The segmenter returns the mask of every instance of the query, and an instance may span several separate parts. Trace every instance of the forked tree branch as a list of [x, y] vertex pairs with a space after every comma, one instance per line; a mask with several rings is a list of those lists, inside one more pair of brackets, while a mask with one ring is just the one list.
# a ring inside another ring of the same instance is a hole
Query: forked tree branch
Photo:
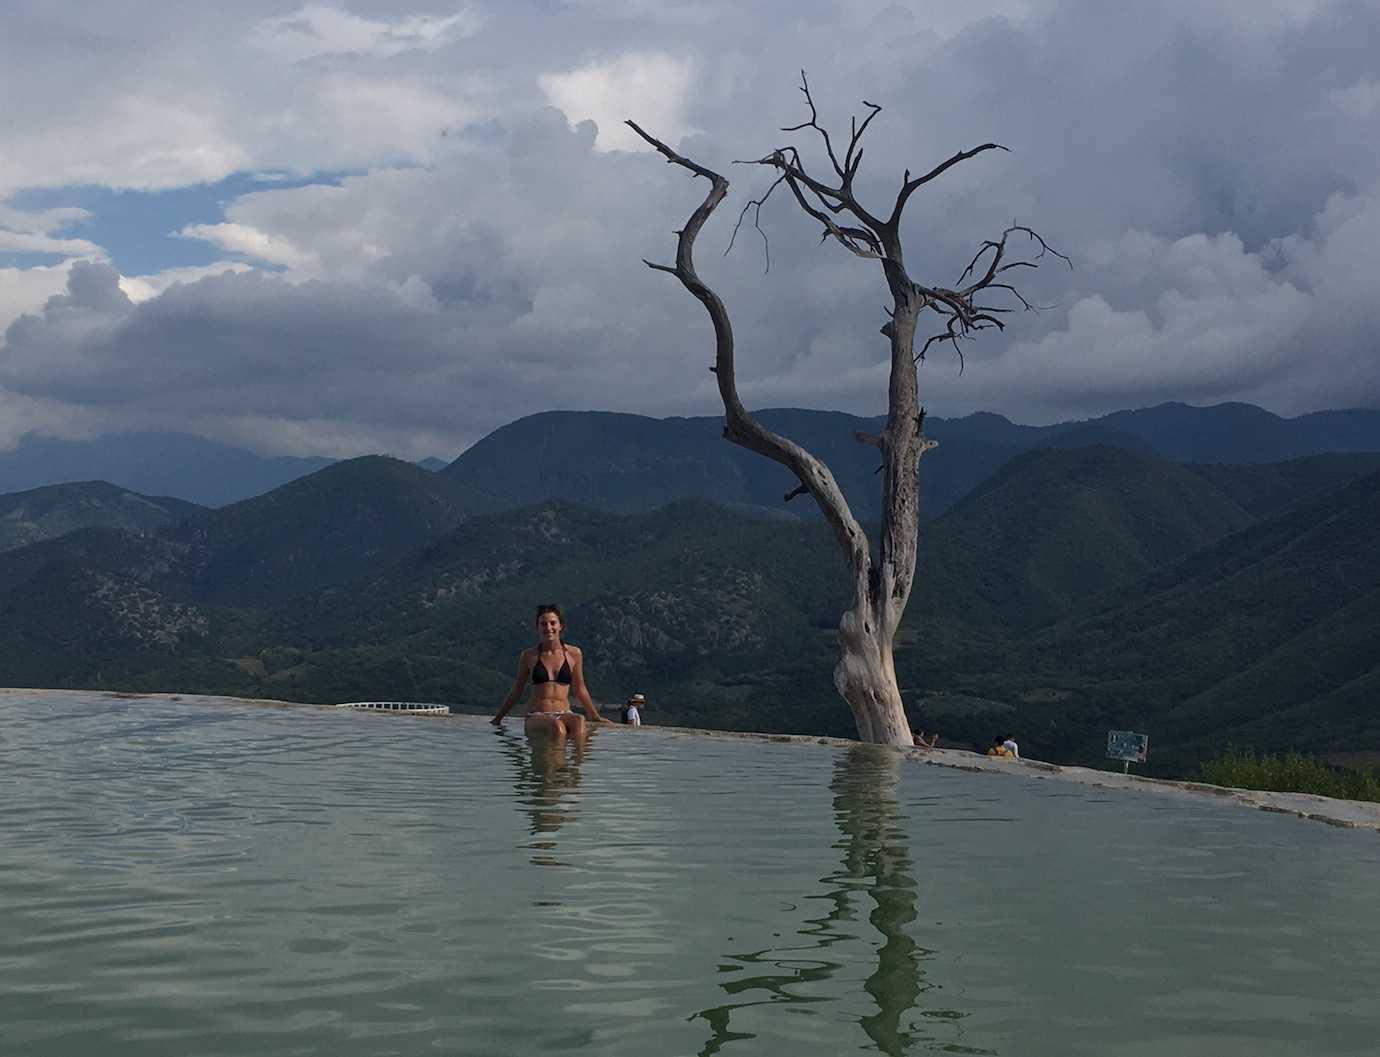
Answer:
[[724, 252], [725, 257], [732, 249], [738, 232], [745, 217], [750, 209], [754, 210], [754, 226], [764, 242], [765, 272], [770, 272], [770, 242], [760, 223], [761, 209], [776, 187], [786, 178], [782, 174], [759, 199], [751, 199], [746, 203], [741, 211], [732, 231], [728, 245]]
[[795, 474], [801, 484], [784, 498], [788, 500], [807, 492], [813, 495], [848, 559], [855, 578], [865, 580], [871, 562], [866, 534], [861, 529], [831, 471], [823, 462], [800, 445], [763, 427], [744, 407], [737, 393], [732, 325], [722, 300], [696, 273], [693, 254], [695, 240], [707, 219], [727, 194], [728, 182], [723, 176], [683, 156], [630, 120], [625, 124], [671, 163], [711, 182], [710, 190], [677, 236], [676, 264], [672, 266], [643, 261], [652, 269], [675, 275], [685, 288], [704, 305], [714, 326], [716, 346], [714, 371], [725, 411], [725, 438], [784, 465]]
[[[1030, 227], [1014, 223], [997, 238], [984, 241], [953, 289], [914, 282], [905, 270], [900, 234], [901, 220], [913, 194], [957, 165], [988, 151], [1009, 149], [997, 143], [986, 143], [958, 152], [916, 177], [907, 170], [889, 215], [883, 221], [857, 199], [852, 186], [863, 155], [862, 138], [882, 107], [864, 100], [867, 112], [861, 121], [852, 118], [847, 146], [840, 157], [830, 133], [821, 123], [804, 70], [799, 85], [810, 115], [807, 120], [781, 131], [812, 130], [820, 136], [835, 182], [819, 179], [809, 172], [796, 146], [784, 146], [747, 163], [772, 167], [778, 174], [762, 195], [749, 201], [740, 213], [729, 248], [749, 211], [769, 251], [769, 243], [761, 224], [761, 209], [784, 182], [801, 209], [822, 226], [821, 241], [833, 240], [857, 257], [882, 261], [897, 305], [906, 303], [918, 313], [928, 309], [942, 317], [941, 330], [925, 340], [916, 354], [912, 343], [907, 356], [913, 364], [922, 361], [933, 344], [946, 341], [956, 350], [962, 372], [965, 361], [959, 342], [985, 329], [1005, 329], [1002, 317], [1013, 310], [1003, 305], [984, 303], [984, 290], [1008, 295], [1026, 312], [1039, 308], [1002, 276], [1013, 269], [1034, 268], [1047, 254], [1071, 263]], [[1008, 260], [1008, 237], [1024, 233], [1039, 251], [1024, 259]], [[881, 331], [890, 339], [897, 336], [893, 318]], [[899, 363], [899, 349], [894, 349], [893, 368]]]
[[[1029, 227], [1013, 223], [1003, 231], [998, 239], [984, 241], [960, 277], [958, 289], [919, 288], [945, 318], [944, 330], [927, 338], [914, 359], [917, 363], [924, 360], [931, 345], [942, 342], [951, 344], [958, 356], [961, 374], [966, 363], [959, 341], [973, 337], [977, 331], [988, 329], [1005, 330], [1005, 322], [998, 317], [1013, 311], [1006, 307], [980, 304], [976, 298], [984, 291], [1001, 291], [1012, 296], [1025, 311], [1038, 311], [1038, 307], [1030, 301], [1011, 283], [996, 281], [1004, 272], [1019, 268], [1037, 268], [1040, 260], [1049, 255], [1059, 258], [1072, 268], [1070, 259], [1048, 245], [1042, 237]], [[1032, 257], [1007, 261], [1008, 238], [1015, 233], [1025, 234], [1039, 250]], [[981, 276], [976, 274], [979, 264], [986, 257]], [[974, 280], [965, 286], [964, 281], [975, 276]]]
[[986, 151], [995, 149], [1009, 152], [1009, 148], [997, 143], [986, 143], [966, 151], [958, 152], [923, 175], [912, 179], [907, 169], [903, 176], [902, 187], [898, 194], [889, 222], [898, 225], [907, 203], [914, 191], [935, 179], [952, 167]]

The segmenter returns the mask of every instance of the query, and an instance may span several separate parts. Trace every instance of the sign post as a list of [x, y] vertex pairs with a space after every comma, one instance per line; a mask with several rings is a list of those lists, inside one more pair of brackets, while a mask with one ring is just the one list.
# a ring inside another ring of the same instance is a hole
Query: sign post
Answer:
[[1148, 751], [1148, 735], [1125, 731], [1111, 730], [1108, 734], [1106, 756], [1111, 759], [1121, 760], [1123, 764], [1123, 773], [1128, 773], [1130, 762], [1145, 763]]

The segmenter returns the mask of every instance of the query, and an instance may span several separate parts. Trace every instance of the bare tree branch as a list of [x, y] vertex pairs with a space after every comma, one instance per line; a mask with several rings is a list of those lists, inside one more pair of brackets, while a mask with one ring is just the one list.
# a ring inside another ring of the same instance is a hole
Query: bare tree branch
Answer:
[[898, 225], [908, 200], [915, 190], [937, 178], [953, 166], [989, 150], [996, 149], [1009, 152], [1009, 148], [997, 143], [986, 143], [969, 150], [958, 152], [923, 175], [912, 179], [908, 169], [903, 176], [903, 186], [899, 192], [889, 222], [894, 225]]
[[[885, 256], [880, 240], [871, 230], [849, 226], [843, 227], [824, 211], [816, 207], [807, 200], [803, 187], [814, 191], [813, 182], [797, 175], [797, 165], [785, 162], [783, 151], [776, 151], [769, 160], [765, 159], [760, 164], [768, 164], [782, 170], [777, 182], [784, 180], [802, 209], [822, 224], [825, 230], [824, 238], [832, 237], [848, 250], [858, 256], [869, 259], [880, 259]], [[819, 192], [815, 191], [823, 206], [830, 209], [829, 203]], [[837, 212], [849, 207], [841, 205]]]
[[960, 361], [960, 375], [963, 371], [964, 359], [962, 350], [958, 344], [958, 340], [961, 335], [961, 323], [959, 315], [950, 315], [944, 332], [930, 337], [926, 340], [919, 353], [915, 355], [914, 362], [918, 363], [924, 360], [931, 345], [944, 341], [952, 343]]
[[[980, 303], [976, 298], [985, 291], [1001, 291], [1013, 297], [1024, 311], [1038, 311], [1040, 307], [1031, 302], [1012, 283], [996, 280], [1004, 273], [1015, 268], [1035, 268], [1046, 255], [1056, 256], [1072, 267], [1069, 258], [1053, 248], [1032, 228], [1012, 223], [996, 240], [985, 240], [961, 275], [960, 283], [972, 277], [972, 282], [955, 290], [940, 288], [917, 287], [927, 300], [925, 305], [946, 318], [944, 331], [928, 338], [913, 359], [916, 364], [925, 359], [929, 348], [936, 343], [950, 343], [959, 357], [961, 374], [966, 364], [958, 339], [970, 338], [978, 331], [986, 329], [1005, 329], [1005, 322], [998, 317], [1014, 311], [1008, 307]], [[1039, 252], [1028, 259], [1006, 261], [1009, 237], [1014, 233], [1024, 234], [1039, 247]]]
[[694, 242], [709, 217], [727, 194], [728, 181], [721, 175], [681, 155], [630, 120], [625, 123], [672, 164], [676, 164], [711, 182], [710, 190], [677, 236], [676, 266], [672, 267], [645, 262], [650, 268], [675, 275], [682, 285], [705, 306], [715, 330], [715, 373], [725, 412], [725, 438], [788, 467], [801, 483], [788, 499], [808, 491], [816, 500], [844, 552], [857, 579], [864, 582], [871, 567], [868, 541], [828, 466], [802, 446], [765, 428], [745, 409], [737, 392], [733, 332], [727, 310], [718, 295], [699, 278], [694, 266]]
[[844, 176], [846, 183], [850, 184], [853, 177], [860, 166], [862, 155], [860, 144], [861, 139], [870, 123], [881, 112], [882, 108], [863, 99], [863, 105], [871, 110], [860, 127], [856, 123], [856, 118], [853, 119], [852, 131], [844, 165]]
[[772, 193], [786, 178], [784, 173], [776, 179], [759, 199], [750, 199], [744, 206], [735, 224], [727, 247], [724, 252], [725, 257], [732, 249], [743, 220], [750, 208], [754, 209], [754, 226], [764, 241], [764, 253], [766, 264], [763, 273], [769, 273], [770, 267], [770, 247], [768, 238], [760, 223], [760, 217], [761, 209]]
[[818, 124], [818, 117], [817, 110], [809, 89], [805, 71], [800, 70], [801, 84], [799, 89], [803, 94], [810, 111], [810, 119], [800, 124], [783, 128], [779, 131], [791, 132], [809, 128], [816, 130], [822, 138], [830, 161], [837, 175], [842, 179], [846, 179], [846, 171], [840, 164], [834, 152], [830, 136], [827, 130]]
[[[984, 274], [969, 290], [975, 290], [990, 285], [995, 276], [1005, 271], [1019, 267], [1036, 268], [1039, 261], [1049, 254], [1059, 258], [1072, 268], [1069, 258], [1050, 247], [1038, 233], [1026, 226], [1014, 223], [1003, 231], [999, 240], [985, 240], [959, 279], [960, 283], [973, 273], [980, 259], [990, 251], [992, 255]], [[1025, 233], [1033, 243], [1038, 243], [1040, 250], [1032, 259], [1003, 263], [1009, 235], [1016, 232]]]

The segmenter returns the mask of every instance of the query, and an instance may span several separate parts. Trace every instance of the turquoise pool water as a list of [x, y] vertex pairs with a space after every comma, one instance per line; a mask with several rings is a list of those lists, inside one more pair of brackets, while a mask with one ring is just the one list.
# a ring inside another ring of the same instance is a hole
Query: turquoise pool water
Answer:
[[964, 1053], [1106, 1057], [1373, 1054], [1380, 1049], [1380, 838], [1212, 803], [1123, 794], [1019, 777], [979, 775], [902, 762], [889, 752], [667, 736], [654, 730], [601, 732], [585, 753], [534, 751], [516, 731], [497, 732], [481, 722], [78, 697], [32, 701], [10, 695], [0, 707], [0, 758], [5, 808], [0, 834], [0, 1051], [16, 1055], [417, 1055], [421, 1054], [788, 1055]]

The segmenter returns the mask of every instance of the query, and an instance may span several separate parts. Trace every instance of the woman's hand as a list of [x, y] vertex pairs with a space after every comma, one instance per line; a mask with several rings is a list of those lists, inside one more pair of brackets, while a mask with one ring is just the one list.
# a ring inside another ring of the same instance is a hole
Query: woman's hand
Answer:
[[497, 712], [490, 722], [496, 726], [501, 726], [503, 720], [519, 700], [530, 677], [533, 666], [536, 661], [536, 651], [525, 650], [518, 656], [517, 675], [512, 688]]

